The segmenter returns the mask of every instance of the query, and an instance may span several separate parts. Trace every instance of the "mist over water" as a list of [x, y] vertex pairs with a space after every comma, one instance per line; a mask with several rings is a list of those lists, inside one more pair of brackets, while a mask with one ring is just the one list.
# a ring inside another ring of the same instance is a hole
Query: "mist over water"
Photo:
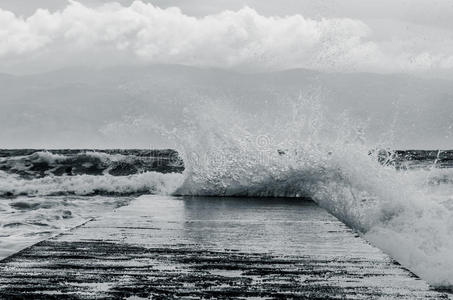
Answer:
[[350, 119], [362, 132], [369, 144], [377, 144], [394, 149], [453, 149], [453, 140], [451, 136], [453, 103], [450, 96], [453, 92], [453, 83], [447, 80], [429, 80], [403, 75], [324, 73], [301, 69], [270, 73], [246, 74], [216, 69], [207, 69], [170, 65], [155, 65], [140, 67], [121, 67], [101, 69], [86, 68], [68, 69], [48, 73], [25, 76], [0, 76], [0, 148], [63, 149], [67, 148], [104, 149], [120, 148], [157, 149], [174, 147], [166, 137], [159, 134], [156, 126], [164, 126], [168, 129], [180, 126], [184, 116], [184, 110], [201, 103], [214, 105], [219, 102], [223, 105], [248, 114], [246, 118], [255, 115], [274, 120], [277, 114], [280, 119], [286, 119], [291, 106], [300, 96], [316, 98], [326, 118], [334, 118], [346, 112]]

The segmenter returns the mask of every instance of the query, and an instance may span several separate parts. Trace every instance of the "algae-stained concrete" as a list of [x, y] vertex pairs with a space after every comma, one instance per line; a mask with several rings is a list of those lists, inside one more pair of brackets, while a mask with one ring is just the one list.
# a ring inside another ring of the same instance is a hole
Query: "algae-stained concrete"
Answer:
[[373, 247], [328, 213], [310, 201], [298, 199], [206, 198], [190, 198], [154, 196], [141, 196], [130, 205], [52, 239], [41, 242], [0, 262], [0, 297], [6, 299], [110, 299], [114, 298], [191, 299], [207, 298], [240, 299], [374, 299], [442, 299], [448, 296], [429, 289], [428, 285], [400, 266], [377, 248]]

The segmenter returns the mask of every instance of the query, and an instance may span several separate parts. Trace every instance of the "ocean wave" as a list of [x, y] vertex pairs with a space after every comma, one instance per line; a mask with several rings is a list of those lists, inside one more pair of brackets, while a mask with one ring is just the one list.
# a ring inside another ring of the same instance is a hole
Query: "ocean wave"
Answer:
[[171, 194], [180, 184], [183, 175], [176, 173], [170, 173], [166, 174], [155, 172], [148, 172], [126, 176], [115, 176], [107, 174], [102, 176], [87, 175], [67, 176], [49, 176], [41, 178], [31, 179], [24, 179], [17, 175], [13, 176], [4, 172], [0, 172], [0, 196], [5, 197], [15, 197], [23, 195], [29, 196], [62, 195], [114, 195], [118, 196], [148, 194], [150, 193]]
[[231, 162], [230, 168], [224, 165], [218, 170], [200, 168], [188, 169], [183, 184], [176, 190], [176, 194], [187, 195], [220, 196], [277, 197], [309, 197], [349, 226], [361, 234], [373, 244], [385, 251], [402, 264], [434, 286], [451, 288], [453, 284], [453, 256], [450, 251], [453, 247], [453, 187], [442, 179], [442, 184], [437, 184], [437, 177], [451, 176], [451, 170], [435, 170], [428, 175], [428, 171], [404, 172], [398, 171], [391, 167], [384, 167], [372, 159], [350, 148], [330, 155], [326, 155], [325, 160], [319, 160], [306, 153], [299, 158], [304, 162], [292, 164], [299, 159], [290, 158], [291, 164], [284, 163], [280, 164], [277, 157], [273, 165], [251, 160]]
[[22, 178], [27, 179], [42, 178], [48, 176], [102, 175], [123, 176], [131, 175], [151, 171], [157, 171], [162, 173], [179, 172], [183, 171], [183, 165], [176, 152], [172, 150], [100, 150], [96, 151], [80, 150], [55, 150], [51, 151], [29, 150], [0, 150], [0, 170], [7, 173], [18, 175]]
[[446, 190], [441, 193], [435, 187], [448, 187], [452, 173], [450, 169], [437, 169], [433, 166], [416, 170], [395, 168], [395, 164], [382, 164], [377, 156], [369, 153], [374, 147], [365, 143], [356, 124], [341, 116], [337, 121], [323, 117], [322, 108], [316, 101], [299, 99], [300, 103], [289, 106], [291, 111], [273, 123], [269, 117], [261, 119], [217, 105], [196, 108], [187, 114], [191, 124], [168, 133], [179, 143], [178, 149], [185, 163], [184, 180], [174, 193], [183, 195], [230, 196], [309, 197], [378, 247], [388, 253], [399, 262], [434, 286], [451, 288], [453, 284], [453, 203], [453, 194]]

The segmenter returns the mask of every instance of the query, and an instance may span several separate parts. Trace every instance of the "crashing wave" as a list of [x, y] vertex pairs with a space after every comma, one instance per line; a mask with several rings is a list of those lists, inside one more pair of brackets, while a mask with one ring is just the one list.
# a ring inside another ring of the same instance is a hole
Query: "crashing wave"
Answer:
[[450, 169], [439, 170], [432, 163], [430, 168], [395, 168], [395, 163], [383, 164], [378, 155], [370, 154], [369, 149], [377, 148], [366, 144], [356, 126], [347, 119], [329, 120], [323, 116], [321, 106], [300, 98], [301, 103], [291, 106], [291, 113], [275, 120], [248, 115], [222, 107], [205, 105], [188, 114], [190, 125], [169, 133], [179, 144], [179, 149], [186, 167], [183, 184], [174, 192], [183, 195], [234, 196], [309, 197], [345, 223], [360, 233], [373, 244], [381, 248], [406, 267], [437, 287], [453, 287], [453, 206], [453, 195], [452, 190], [440, 194], [433, 190], [433, 182], [447, 182], [441, 186], [447, 186], [451, 173]]
[[0, 171], [0, 197], [35, 196], [78, 195], [114, 195], [119, 196], [149, 194], [169, 194], [173, 192], [180, 183], [182, 175], [178, 173], [172, 173], [166, 174], [155, 172], [148, 172], [126, 176], [114, 176], [109, 174], [102, 176], [85, 175], [69, 176], [51, 176], [33, 179], [24, 179], [17, 176], [12, 176]]

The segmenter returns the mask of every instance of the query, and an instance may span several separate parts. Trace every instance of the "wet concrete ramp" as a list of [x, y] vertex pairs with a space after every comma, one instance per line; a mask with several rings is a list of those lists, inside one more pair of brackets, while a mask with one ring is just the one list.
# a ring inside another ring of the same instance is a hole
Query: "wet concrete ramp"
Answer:
[[124, 207], [59, 236], [39, 243], [0, 262], [0, 297], [4, 299], [185, 299], [374, 299], [448, 299], [447, 295], [432, 290], [427, 284], [399, 265], [380, 250], [370, 245], [339, 221], [312, 202], [296, 199], [212, 198], [187, 198], [152, 196], [143, 196]]

